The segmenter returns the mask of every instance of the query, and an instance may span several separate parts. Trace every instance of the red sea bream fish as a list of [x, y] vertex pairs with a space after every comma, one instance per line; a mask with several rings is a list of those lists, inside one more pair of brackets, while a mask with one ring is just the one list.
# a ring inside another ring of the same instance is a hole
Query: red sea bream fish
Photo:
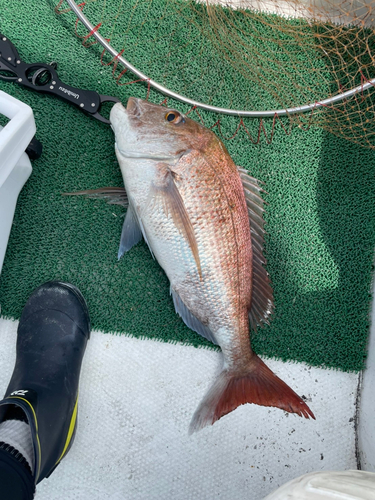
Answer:
[[190, 425], [190, 433], [213, 423], [239, 406], [248, 403], [275, 407], [309, 418], [314, 416], [308, 406], [292, 389], [273, 373], [251, 349], [249, 321], [254, 329], [263, 321], [267, 322], [273, 307], [273, 297], [263, 255], [263, 203], [260, 183], [235, 165], [224, 145], [214, 133], [176, 110], [157, 105], [130, 97], [126, 108], [117, 102], [111, 110], [110, 121], [116, 137], [115, 150], [121, 169], [129, 205], [124, 223], [119, 252], [119, 258], [143, 237], [169, 279], [171, 293], [176, 311], [191, 329], [221, 347], [224, 358], [223, 369], [195, 412]]

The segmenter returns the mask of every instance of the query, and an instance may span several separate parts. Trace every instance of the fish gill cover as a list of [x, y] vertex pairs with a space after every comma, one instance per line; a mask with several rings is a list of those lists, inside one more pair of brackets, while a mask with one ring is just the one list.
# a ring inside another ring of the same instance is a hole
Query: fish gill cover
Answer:
[[[252, 345], [258, 354], [350, 371], [363, 369], [368, 335], [375, 236], [375, 159], [373, 150], [347, 141], [339, 129], [334, 136], [329, 131], [327, 113], [313, 115], [322, 117], [319, 128], [311, 126], [311, 116], [293, 125], [286, 117], [273, 126], [272, 120], [262, 122], [267, 140], [258, 121], [247, 121], [238, 129], [238, 118], [193, 111], [190, 116], [212, 127], [220, 120], [214, 131], [232, 139], [224, 141], [235, 162], [267, 184], [266, 251], [275, 298], [275, 312], [271, 325], [260, 329], [252, 339]], [[187, 328], [174, 311], [167, 279], [143, 241], [117, 262], [117, 253], [123, 220], [123, 209], [97, 200], [62, 197], [60, 193], [122, 184], [121, 174], [115, 157], [113, 133], [109, 127], [86, 116], [73, 107], [50, 96], [33, 93], [9, 83], [0, 82], [0, 88], [32, 106], [37, 124], [37, 136], [44, 146], [43, 157], [33, 162], [33, 173], [20, 195], [0, 283], [0, 300], [2, 316], [18, 318], [30, 292], [42, 282], [51, 279], [70, 281], [79, 287], [88, 301], [93, 328], [107, 331], [207, 347], [211, 344]], [[284, 89], [282, 94], [269, 91], [269, 83], [275, 80], [271, 58], [268, 68], [259, 66], [257, 81], [250, 83], [243, 66], [224, 64], [233, 45], [220, 53], [203, 5], [171, 1], [122, 2], [123, 9], [132, 7], [131, 16], [122, 16], [129, 23], [117, 31], [121, 39], [116, 46], [144, 71], [150, 70], [152, 77], [196, 98], [209, 100], [216, 105], [239, 105], [245, 100], [250, 109], [272, 109], [286, 105], [307, 103], [291, 101], [298, 86], [304, 99], [325, 97], [335, 75], [312, 42], [290, 55], [281, 48], [297, 46], [286, 29], [279, 44], [269, 37], [279, 16], [256, 13], [253, 26], [257, 33], [248, 60], [258, 50], [265, 60], [270, 60], [270, 54], [281, 53], [286, 73], [277, 72]], [[130, 95], [161, 103], [164, 97], [143, 84], [118, 85], [135, 80], [127, 71], [118, 82], [122, 68], [109, 67], [100, 64], [101, 49], [96, 45], [85, 47], [75, 35], [74, 15], [57, 15], [53, 9], [57, 2], [37, 3], [25, 0], [21, 9], [15, 4], [0, 0], [0, 29], [15, 45], [26, 62], [57, 60], [60, 79], [68, 84], [120, 97], [124, 103]], [[86, 4], [99, 19], [114, 19], [114, 14], [99, 1]], [[307, 21], [283, 19], [282, 25], [306, 32]], [[308, 70], [301, 81], [296, 70], [296, 61], [304, 68], [316, 67], [319, 71]], [[168, 99], [168, 104], [188, 113], [189, 107]], [[246, 13], [236, 12], [236, 23], [244, 22]], [[316, 80], [321, 82], [322, 93], [317, 96], [314, 87]], [[155, 19], [155, 25], [144, 22], [146, 16]], [[111, 57], [104, 54], [102, 64], [110, 63]], [[351, 103], [356, 107], [363, 105], [358, 98]], [[152, 54], [146, 44], [152, 40]], [[226, 16], [233, 14], [227, 9], [222, 9]], [[314, 38], [310, 31], [305, 40]]]

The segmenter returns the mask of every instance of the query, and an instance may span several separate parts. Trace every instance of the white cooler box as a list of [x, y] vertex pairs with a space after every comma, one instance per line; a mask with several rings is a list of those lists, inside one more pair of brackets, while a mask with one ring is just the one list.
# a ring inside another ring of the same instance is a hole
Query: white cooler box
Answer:
[[0, 126], [0, 274], [1, 272], [3, 263], [16, 205], [18, 196], [23, 186], [29, 177], [32, 171], [31, 163], [25, 151], [36, 132], [36, 128], [32, 109], [27, 105], [1, 91], [0, 92], [0, 114], [6, 116], [10, 121], [3, 127]]

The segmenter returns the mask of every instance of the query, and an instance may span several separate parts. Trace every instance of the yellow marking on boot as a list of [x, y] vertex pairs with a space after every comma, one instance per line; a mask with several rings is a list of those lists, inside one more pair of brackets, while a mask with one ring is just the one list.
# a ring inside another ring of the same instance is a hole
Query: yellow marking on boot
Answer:
[[30, 402], [26, 399], [18, 396], [9, 396], [9, 397], [5, 399], [18, 399], [26, 402], [30, 407], [32, 411], [34, 418], [35, 425], [36, 429], [36, 436], [39, 454], [38, 473], [37, 471], [36, 478], [36, 483], [39, 477], [41, 464], [41, 448], [38, 433], [38, 424], [37, 419], [34, 408], [33, 407]]
[[62, 453], [60, 457], [57, 461], [56, 464], [60, 462], [66, 452], [67, 449], [70, 443], [74, 430], [76, 423], [77, 416], [78, 402], [78, 395], [77, 398], [72, 415], [67, 437], [65, 445]]

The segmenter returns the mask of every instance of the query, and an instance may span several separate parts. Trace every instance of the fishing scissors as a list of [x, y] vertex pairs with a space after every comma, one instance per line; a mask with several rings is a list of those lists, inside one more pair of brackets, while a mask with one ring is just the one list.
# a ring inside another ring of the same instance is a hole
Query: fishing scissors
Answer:
[[111, 122], [99, 113], [102, 103], [107, 102], [120, 102], [120, 99], [112, 96], [102, 95], [94, 91], [76, 88], [63, 83], [58, 77], [56, 70], [57, 64], [34, 63], [30, 64], [23, 62], [19, 56], [18, 51], [9, 39], [0, 33], [0, 79], [7, 81], [12, 81], [22, 86], [32, 89], [36, 91], [55, 95], [64, 100], [71, 103], [103, 123], [109, 124]]

